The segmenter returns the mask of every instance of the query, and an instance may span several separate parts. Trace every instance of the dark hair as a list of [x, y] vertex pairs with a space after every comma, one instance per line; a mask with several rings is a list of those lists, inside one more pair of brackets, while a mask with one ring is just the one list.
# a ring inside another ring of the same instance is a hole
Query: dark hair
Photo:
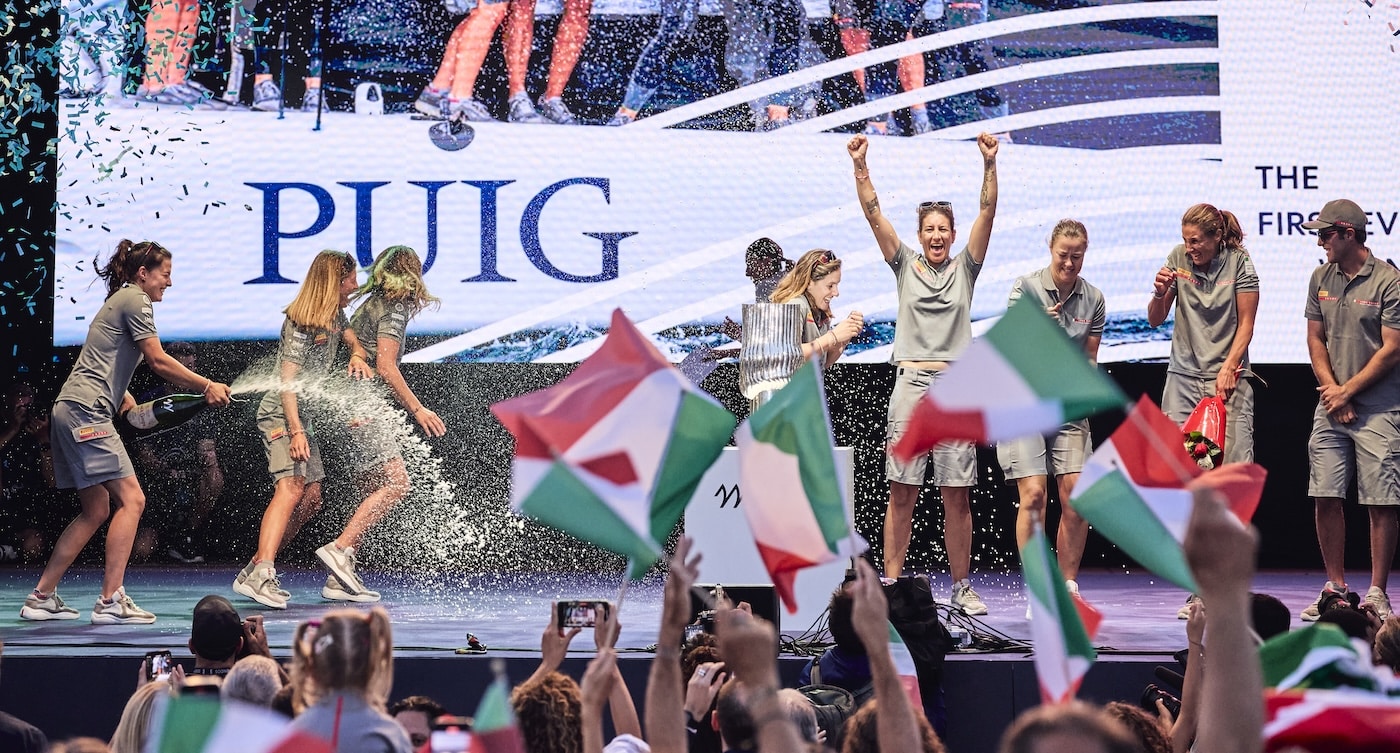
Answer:
[[529, 680], [515, 687], [511, 694], [510, 700], [518, 721], [526, 753], [579, 753], [582, 749], [581, 695], [579, 686], [572, 678], [555, 671], [537, 679]]
[[[878, 699], [872, 699], [858, 709], [847, 722], [844, 730], [841, 753], [880, 753], [878, 738]], [[914, 713], [921, 740], [922, 753], [944, 753], [945, 747], [920, 709], [915, 708]]]
[[947, 218], [950, 228], [955, 228], [955, 221], [953, 209], [950, 202], [922, 202], [917, 209], [917, 225], [916, 229], [921, 230], [923, 221], [929, 214], [941, 214]]
[[1287, 632], [1291, 628], [1292, 616], [1287, 606], [1280, 600], [1272, 595], [1257, 593], [1251, 593], [1251, 623], [1255, 631], [1263, 641], [1272, 637]]
[[430, 697], [422, 695], [412, 695], [399, 700], [389, 706], [387, 712], [390, 717], [405, 711], [423, 712], [428, 718], [430, 725], [434, 719], [447, 713], [446, 708]]
[[710, 662], [718, 662], [722, 661], [717, 645], [712, 634], [708, 633], [702, 633], [697, 643], [686, 650], [683, 655], [681, 662], [683, 679], [688, 682], [700, 664]]
[[1123, 725], [1100, 709], [1082, 702], [1075, 701], [1065, 704], [1036, 706], [1020, 714], [1004, 732], [998, 749], [1000, 753], [1032, 753], [1037, 741], [1053, 735], [1070, 735], [1098, 742], [1106, 753], [1141, 753], [1142, 748]]
[[164, 349], [167, 354], [177, 357], [190, 356], [196, 355], [196, 351], [195, 347], [192, 343], [185, 341], [175, 341], [168, 344], [164, 345]]
[[1117, 720], [1135, 737], [1141, 742], [1145, 753], [1172, 753], [1173, 747], [1170, 739], [1158, 722], [1157, 718], [1140, 708], [1126, 703], [1116, 701], [1107, 704], [1104, 708], [1105, 713]]
[[152, 241], [143, 241], [135, 243], [123, 238], [117, 245], [116, 249], [105, 265], [101, 265], [97, 257], [93, 259], [99, 277], [105, 280], [108, 288], [107, 297], [111, 296], [125, 284], [135, 280], [141, 268], [155, 269], [171, 257], [171, 253], [159, 244]]
[[1321, 612], [1316, 624], [1329, 623], [1335, 625], [1350, 637], [1370, 642], [1368, 634], [1370, 627], [1370, 622], [1367, 616], [1359, 610], [1351, 608], [1333, 608]]
[[756, 728], [748, 706], [747, 694], [736, 679], [728, 679], [718, 693], [715, 710], [721, 736], [728, 750], [756, 750]]
[[837, 647], [847, 654], [866, 655], [866, 650], [854, 628], [852, 619], [853, 597], [844, 584], [832, 593], [829, 605], [828, 627]]

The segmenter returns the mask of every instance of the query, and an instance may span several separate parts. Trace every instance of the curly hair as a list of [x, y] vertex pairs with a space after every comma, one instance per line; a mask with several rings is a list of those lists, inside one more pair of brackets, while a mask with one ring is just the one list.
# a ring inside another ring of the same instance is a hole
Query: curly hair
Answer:
[[1373, 647], [1374, 659], [1376, 664], [1388, 667], [1395, 672], [1400, 673], [1400, 615], [1393, 615], [1387, 617], [1375, 635]]
[[701, 663], [720, 662], [722, 659], [712, 634], [703, 632], [702, 636], [709, 636], [709, 642], [697, 643], [686, 650], [682, 657], [682, 677], [687, 683]]
[[556, 671], [535, 679], [528, 680], [513, 689], [510, 698], [524, 742], [526, 753], [582, 753], [581, 692], [577, 683], [570, 677]]
[[[843, 733], [842, 753], [879, 753], [880, 749], [878, 739], [877, 727], [878, 699], [872, 699], [857, 710], [855, 714], [847, 720]], [[922, 753], [945, 753], [945, 747], [921, 711], [917, 707], [914, 711], [919, 730], [922, 744]]]
[[1120, 722], [1135, 737], [1141, 741], [1145, 753], [1171, 753], [1173, 748], [1170, 736], [1162, 727], [1157, 718], [1140, 708], [1120, 701], [1105, 704], [1104, 710], [1106, 714]]

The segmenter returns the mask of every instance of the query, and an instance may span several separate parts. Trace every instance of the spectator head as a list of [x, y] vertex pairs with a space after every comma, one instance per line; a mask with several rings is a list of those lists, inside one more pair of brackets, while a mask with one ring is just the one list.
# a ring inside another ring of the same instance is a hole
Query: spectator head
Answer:
[[1265, 641], [1274, 636], [1287, 632], [1290, 628], [1292, 616], [1287, 606], [1280, 600], [1272, 595], [1257, 593], [1251, 593], [1251, 622], [1254, 629], [1261, 639]]
[[237, 611], [225, 597], [211, 594], [200, 600], [194, 610], [189, 648], [195, 657], [208, 663], [232, 665], [243, 644], [243, 622]]
[[784, 688], [777, 693], [779, 700], [788, 716], [794, 723], [804, 743], [813, 744], [818, 743], [818, 726], [816, 714], [811, 702], [800, 691], [790, 688]]
[[542, 677], [527, 681], [516, 687], [511, 694], [511, 701], [523, 739], [526, 753], [582, 753], [581, 692], [577, 683], [571, 678], [558, 672], [552, 672]]
[[234, 700], [265, 707], [270, 707], [273, 699], [283, 687], [281, 671], [276, 662], [269, 657], [258, 655], [250, 655], [237, 661], [224, 679], [220, 688], [221, 699], [225, 701]]
[[315, 704], [321, 697], [334, 692], [354, 693], [361, 696], [372, 707], [383, 712], [392, 682], [392, 632], [388, 613], [380, 606], [367, 611], [343, 610], [329, 612], [321, 620], [301, 622], [294, 635], [292, 672], [293, 708], [299, 711]]
[[278, 691], [274, 696], [269, 706], [271, 710], [280, 714], [289, 719], [295, 718], [296, 714], [293, 705], [293, 694], [294, 689], [291, 684], [287, 684]]
[[707, 642], [696, 645], [685, 651], [682, 660], [682, 675], [687, 683], [701, 663], [721, 662], [719, 651], [712, 634], [706, 633], [702, 635], [709, 636]]
[[1003, 734], [999, 749], [1000, 753], [1048, 753], [1052, 751], [1075, 751], [1079, 753], [1140, 753], [1142, 748], [1123, 725], [1099, 709], [1081, 702], [1073, 702], [1068, 704], [1035, 706], [1018, 716]]
[[25, 382], [15, 382], [8, 385], [3, 391], [4, 407], [8, 409], [23, 405], [31, 408], [37, 398], [37, 392], [33, 386]]
[[49, 749], [48, 753], [108, 753], [112, 750], [105, 741], [91, 737], [76, 737], [68, 740], [53, 743]]
[[195, 347], [192, 343], [185, 341], [174, 341], [164, 346], [165, 352], [173, 357], [187, 368], [193, 368], [196, 362], [196, 351]]
[[828, 627], [836, 645], [843, 653], [863, 656], [866, 652], [864, 646], [855, 631], [852, 620], [853, 599], [845, 583], [832, 593], [829, 605]]
[[1376, 664], [1388, 667], [1395, 672], [1400, 673], [1400, 615], [1393, 615], [1386, 618], [1376, 635], [1374, 642], [1374, 660]]
[[[860, 707], [846, 723], [843, 738], [842, 753], [876, 753], [880, 751], [877, 732], [878, 720], [878, 699], [872, 699]], [[923, 753], [944, 753], [945, 747], [920, 709], [914, 708], [914, 715], [919, 728]]]
[[429, 742], [434, 719], [447, 713], [446, 709], [432, 698], [420, 695], [414, 695], [402, 699], [389, 706], [388, 713], [407, 733], [415, 750]]
[[1104, 707], [1104, 711], [1123, 725], [1133, 736], [1139, 740], [1145, 753], [1172, 753], [1173, 748], [1169, 735], [1162, 727], [1157, 717], [1136, 706], [1121, 702], [1111, 702]]
[[754, 750], [756, 746], [756, 732], [751, 714], [748, 708], [748, 694], [746, 688], [739, 682], [731, 677], [724, 684], [717, 695], [712, 726], [720, 735], [724, 750]]
[[1340, 628], [1348, 637], [1362, 640], [1371, 646], [1375, 636], [1374, 629], [1366, 614], [1358, 610], [1349, 608], [1334, 608], [1323, 612], [1319, 617], [1316, 624], [1330, 623]]
[[172, 692], [169, 683], [161, 681], [153, 681], [139, 687], [126, 703], [110, 743], [111, 753], [143, 753], [150, 726], [152, 712], [156, 698], [161, 695], [168, 695]]
[[792, 263], [784, 257], [782, 248], [776, 241], [767, 237], [761, 237], [750, 244], [746, 250], [746, 276], [755, 281], [763, 280], [771, 278], [787, 271], [792, 267]]

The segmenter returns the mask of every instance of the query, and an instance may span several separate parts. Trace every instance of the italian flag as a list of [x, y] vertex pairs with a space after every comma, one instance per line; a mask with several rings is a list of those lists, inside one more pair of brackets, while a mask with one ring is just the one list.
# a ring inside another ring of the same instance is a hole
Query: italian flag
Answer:
[[1311, 753], [1391, 753], [1397, 749], [1397, 741], [1400, 737], [1400, 697], [1343, 689], [1337, 690], [1265, 691], [1266, 719], [1264, 734], [1266, 751], [1305, 750]]
[[1181, 547], [1192, 508], [1192, 489], [1209, 488], [1221, 494], [1242, 525], [1250, 522], [1262, 494], [1266, 471], [1256, 464], [1229, 463], [1207, 473], [1186, 455], [1179, 428], [1161, 412], [1150, 398], [1143, 396], [1117, 430], [1087, 460], [1070, 498], [1072, 507], [1099, 532], [1151, 572], [1194, 593], [1197, 588]]
[[1036, 303], [1023, 296], [936, 381], [916, 407], [904, 434], [892, 449], [896, 457], [907, 460], [925, 453], [942, 441], [959, 440], [990, 443], [1054, 431], [1059, 425], [1124, 405], [1128, 401], [1115, 384], [1089, 361], [1086, 355]]
[[677, 372], [620, 310], [614, 311], [610, 330], [602, 347], [556, 386], [492, 405], [493, 413], [515, 438], [516, 452], [512, 467], [511, 502], [515, 511], [630, 559], [632, 578], [640, 578], [661, 556], [662, 548], [701, 479], [727, 442], [735, 426], [735, 417]]
[[509, 699], [509, 689], [503, 676], [499, 674], [488, 687], [477, 707], [473, 720], [470, 753], [524, 753], [524, 744]]
[[303, 732], [293, 730], [286, 718], [267, 709], [237, 702], [221, 703], [217, 697], [197, 696], [161, 696], [156, 702], [144, 753], [332, 753], [330, 742]]
[[788, 612], [797, 612], [794, 590], [795, 575], [799, 570], [863, 552], [868, 546], [855, 532], [848, 514], [848, 503], [838, 470], [820, 370], [811, 360], [798, 369], [788, 383], [738, 427], [735, 437], [738, 448], [742, 505], [761, 558]]
[[1370, 647], [1353, 641], [1336, 625], [1319, 623], [1273, 637], [1259, 648], [1259, 654], [1265, 686], [1281, 690], [1330, 689], [1347, 687], [1400, 696], [1400, 678], [1386, 668], [1373, 665]]
[[889, 631], [889, 647], [894, 666], [903, 688], [913, 707], [917, 709], [922, 709], [922, 700], [916, 666], [911, 653], [897, 630], [892, 623], [887, 623]]
[[1040, 687], [1042, 704], [1054, 704], [1066, 702], [1073, 698], [1096, 655], [1091, 642], [1102, 620], [1101, 614], [1081, 599], [1074, 599], [1069, 593], [1041, 525], [1037, 521], [1031, 537], [1020, 551], [1026, 590], [1030, 600], [1033, 659]]

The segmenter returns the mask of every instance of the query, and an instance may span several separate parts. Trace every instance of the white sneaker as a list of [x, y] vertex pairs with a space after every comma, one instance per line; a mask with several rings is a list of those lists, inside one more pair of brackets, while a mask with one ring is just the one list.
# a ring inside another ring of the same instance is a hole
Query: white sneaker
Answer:
[[1331, 593], [1336, 593], [1345, 594], [1348, 590], [1346, 584], [1337, 584], [1329, 580], [1325, 584], [1318, 597], [1307, 607], [1303, 611], [1300, 616], [1301, 621], [1314, 622], [1318, 620], [1320, 616], [1320, 603], [1323, 598]]
[[556, 124], [571, 125], [577, 122], [575, 115], [570, 111], [561, 98], [540, 99], [538, 103], [537, 112], [545, 119]]
[[495, 118], [490, 111], [484, 104], [474, 98], [468, 98], [463, 100], [449, 99], [450, 117], [458, 117], [471, 122], [495, 122]]
[[111, 600], [100, 598], [95, 603], [90, 619], [92, 624], [149, 624], [154, 623], [156, 619], [155, 615], [138, 607], [130, 597], [125, 593], [124, 588], [119, 588], [113, 595]]
[[316, 556], [339, 581], [344, 590], [353, 594], [365, 593], [369, 592], [356, 572], [355, 550], [352, 546], [341, 550], [333, 541], [316, 550]]
[[315, 113], [319, 109], [323, 109], [320, 99], [321, 97], [321, 92], [320, 88], [309, 88], [304, 92], [303, 101], [301, 107], [302, 112]]
[[972, 616], [986, 615], [988, 611], [987, 607], [980, 596], [972, 587], [969, 580], [965, 579], [954, 583], [950, 600], [953, 606], [958, 608], [966, 614]]
[[21, 618], [34, 621], [61, 620], [76, 619], [79, 615], [78, 610], [67, 606], [58, 595], [56, 589], [45, 598], [40, 599], [36, 592], [31, 592], [26, 598], [24, 605], [20, 611]]
[[346, 588], [336, 576], [328, 574], [326, 583], [321, 592], [322, 597], [328, 600], [364, 603], [378, 602], [381, 597], [379, 593], [368, 589], [358, 592], [352, 592]]
[[509, 106], [508, 121], [514, 123], [542, 124], [550, 122], [535, 110], [526, 92], [521, 92], [509, 98], [508, 104]]
[[253, 94], [252, 110], [277, 112], [281, 105], [282, 93], [279, 87], [271, 79], [256, 83]]
[[232, 588], [235, 592], [270, 608], [283, 609], [287, 608], [289, 594], [281, 589], [279, 580], [273, 563], [250, 563], [235, 581]]
[[1371, 605], [1375, 610], [1379, 618], [1383, 621], [1389, 617], [1392, 613], [1391, 604], [1387, 594], [1379, 587], [1373, 586], [1369, 588], [1364, 600], [1366, 604]]

